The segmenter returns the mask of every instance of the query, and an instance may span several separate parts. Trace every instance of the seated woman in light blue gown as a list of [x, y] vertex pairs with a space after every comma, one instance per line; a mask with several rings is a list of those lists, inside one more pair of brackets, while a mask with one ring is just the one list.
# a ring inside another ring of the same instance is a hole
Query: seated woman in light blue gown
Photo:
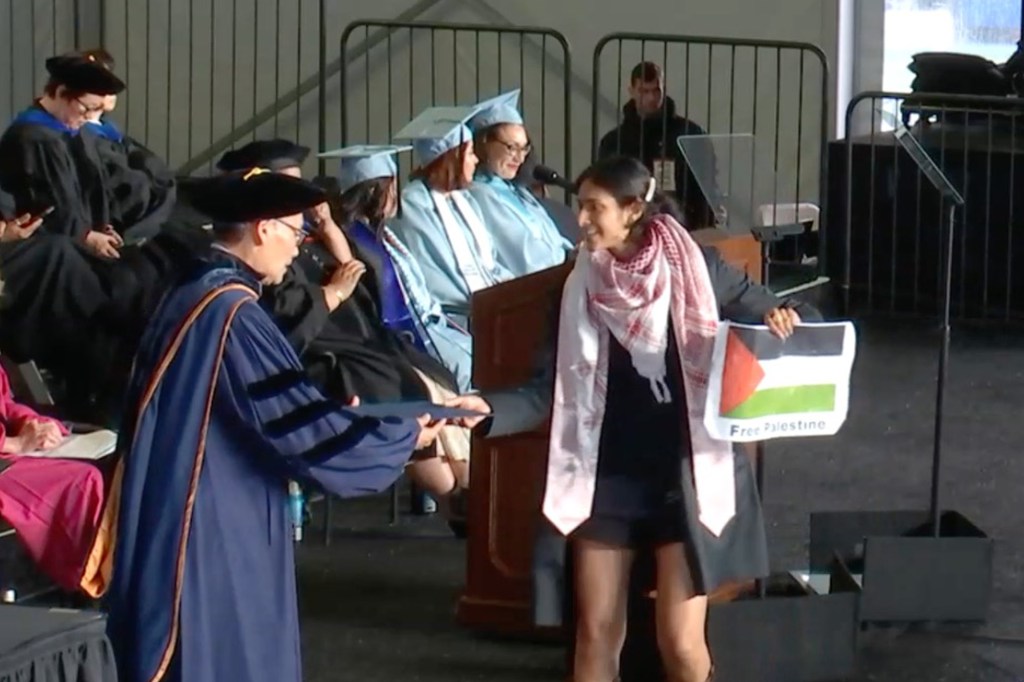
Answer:
[[[338, 158], [340, 162], [338, 177], [342, 212], [349, 213], [345, 232], [365, 258], [372, 258], [378, 271], [380, 308], [384, 324], [397, 334], [410, 338], [414, 346], [429, 354], [446, 367], [455, 377], [460, 391], [471, 385], [472, 361], [472, 338], [466, 330], [458, 326], [443, 312], [441, 304], [430, 292], [418, 260], [386, 224], [395, 218], [398, 206], [397, 183], [398, 170], [394, 155], [411, 148], [388, 145], [359, 145], [324, 153], [319, 156]], [[379, 206], [382, 214], [374, 216], [356, 215], [367, 203]]]
[[396, 135], [396, 141], [412, 142], [416, 167], [411, 181], [401, 194], [402, 213], [389, 226], [420, 265], [427, 290], [440, 304], [445, 313], [463, 328], [468, 329], [471, 296], [475, 292], [513, 278], [514, 274], [498, 260], [493, 240], [476, 201], [466, 190], [470, 186], [477, 162], [473, 149], [472, 134], [464, 123], [479, 110], [475, 107], [434, 107], [423, 112]]
[[474, 148], [480, 160], [470, 192], [479, 204], [495, 245], [498, 261], [518, 277], [562, 264], [573, 248], [572, 244], [562, 236], [547, 210], [529, 190], [513, 181], [531, 149], [523, 118], [517, 108], [520, 91], [516, 90], [480, 103], [480, 110], [468, 124], [474, 135]]

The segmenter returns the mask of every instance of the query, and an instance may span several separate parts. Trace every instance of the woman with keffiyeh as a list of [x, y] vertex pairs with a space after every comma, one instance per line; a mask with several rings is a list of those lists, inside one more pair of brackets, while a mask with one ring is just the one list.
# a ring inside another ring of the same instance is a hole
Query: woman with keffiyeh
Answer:
[[763, 521], [750, 459], [707, 434], [702, 417], [714, 339], [720, 318], [765, 325], [782, 338], [816, 311], [789, 306], [722, 261], [715, 251], [698, 246], [674, 215], [674, 206], [655, 192], [655, 182], [645, 167], [631, 158], [615, 157], [598, 162], [579, 177], [579, 224], [586, 240], [563, 290], [555, 361], [549, 348], [537, 380], [514, 391], [457, 397], [451, 404], [494, 415], [481, 425], [493, 437], [537, 428], [553, 409], [544, 511], [552, 532], [534, 550], [535, 614], [538, 624], [557, 625], [562, 616], [558, 587], [562, 578], [564, 538], [571, 540], [575, 559], [574, 587], [577, 619], [574, 682], [612, 682], [617, 679], [619, 654], [625, 639], [627, 593], [633, 558], [639, 552], [654, 553], [657, 577], [657, 641], [670, 682], [706, 682], [714, 669], [705, 638], [706, 596], [724, 583], [764, 576], [769, 570]]

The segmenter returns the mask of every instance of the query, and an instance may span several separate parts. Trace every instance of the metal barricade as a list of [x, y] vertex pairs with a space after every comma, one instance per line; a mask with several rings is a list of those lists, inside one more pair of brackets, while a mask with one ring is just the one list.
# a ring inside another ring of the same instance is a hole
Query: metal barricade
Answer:
[[113, 117], [131, 135], [141, 141], [180, 173], [207, 172], [224, 151], [255, 139], [282, 137], [312, 146], [316, 142], [315, 105], [318, 80], [317, 39], [326, 0], [221, 0], [205, 3], [194, 0], [104, 0], [104, 46], [117, 58], [119, 74], [128, 86]]
[[[820, 215], [815, 228], [821, 245], [815, 250], [810, 234], [810, 251], [817, 251], [819, 268], [824, 265], [826, 230], [825, 215], [826, 142], [829, 124], [829, 70], [826, 56], [819, 47], [806, 43], [615, 32], [599, 40], [594, 53], [592, 127], [594, 156], [622, 151], [641, 158], [651, 168], [656, 153], [675, 154], [676, 139], [668, 139], [671, 112], [698, 126], [705, 134], [753, 134], [757, 164], [775, 174], [763, 203], [748, 208], [762, 225], [780, 224], [807, 207]], [[644, 139], [653, 129], [632, 119], [636, 114], [624, 100], [631, 84], [631, 71], [642, 62], [652, 62], [660, 68], [667, 105], [661, 110], [660, 125], [654, 124], [655, 145]], [[624, 122], [637, 129], [639, 141], [617, 133]], [[689, 187], [684, 186], [676, 194], [685, 204]], [[814, 270], [813, 252], [801, 262]], [[692, 126], [690, 134], [701, 134]]]
[[[571, 56], [567, 40], [555, 30], [531, 27], [365, 20], [349, 24], [340, 36], [340, 60], [345, 64], [336, 77], [329, 77], [328, 65], [334, 62], [326, 40], [321, 46], [320, 123], [320, 149], [328, 149], [352, 143], [389, 143], [396, 131], [428, 106], [470, 104], [513, 88], [522, 89], [520, 104], [534, 149], [544, 163], [571, 173], [571, 105], [570, 90]], [[411, 162], [403, 155], [399, 162], [406, 165]]]
[[9, 0], [0, 7], [0, 125], [5, 126], [19, 112], [28, 106], [41, 92], [46, 81], [45, 60], [52, 55], [93, 46], [89, 39], [98, 40], [89, 9], [92, 4], [89, 0], [37, 0], [19, 1]]
[[864, 92], [853, 99], [846, 111], [848, 138], [833, 143], [830, 186], [833, 199], [831, 274], [841, 285], [847, 314], [936, 315], [941, 301], [941, 253], [944, 240], [940, 197], [905, 151], [896, 144], [892, 130], [897, 116], [910, 130], [966, 200], [955, 222], [952, 294], [952, 315], [961, 320], [1019, 322], [1024, 316], [1024, 268], [1016, 267], [1017, 255], [1024, 257], [1024, 236], [1014, 234], [1024, 228], [1024, 216], [1016, 190], [1024, 175], [1016, 165], [1024, 141], [1024, 99], [912, 93]]

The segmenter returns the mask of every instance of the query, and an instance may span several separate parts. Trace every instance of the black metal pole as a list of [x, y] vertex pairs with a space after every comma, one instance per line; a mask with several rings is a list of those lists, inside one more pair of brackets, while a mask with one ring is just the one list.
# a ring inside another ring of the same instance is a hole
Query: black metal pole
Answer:
[[940, 347], [939, 355], [936, 399], [930, 503], [933, 537], [940, 537], [940, 480], [943, 410], [949, 357], [952, 269], [956, 204], [951, 202], [946, 223], [946, 233], [944, 242], [943, 267], [943, 283], [944, 287]]
[[[764, 500], [766, 444], [763, 440], [756, 443], [755, 452], [755, 471], [756, 485], [759, 497], [763, 505]], [[762, 264], [762, 274], [761, 278], [763, 286], [768, 287], [770, 282], [769, 270], [771, 258], [769, 241], [765, 240], [761, 242], [762, 252], [761, 256]], [[754, 581], [758, 598], [766, 598], [766, 580], [760, 579]]]
[[1021, 0], [1021, 7], [1020, 30], [1018, 43], [1018, 47], [1024, 51], [1024, 0]]

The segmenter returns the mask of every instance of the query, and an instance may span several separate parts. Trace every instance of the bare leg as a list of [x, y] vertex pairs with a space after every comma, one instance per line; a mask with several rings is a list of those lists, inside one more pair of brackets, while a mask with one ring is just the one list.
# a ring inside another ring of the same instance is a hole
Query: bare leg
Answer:
[[[441, 514], [446, 520], [464, 522], [465, 510], [465, 501], [461, 493], [468, 488], [468, 462], [449, 460], [443, 457], [431, 457], [413, 461], [406, 469], [408, 476], [418, 487], [431, 495], [437, 503]], [[466, 475], [465, 480], [460, 477]]]
[[468, 489], [470, 485], [469, 472], [469, 461], [463, 460], [459, 460], [449, 459], [447, 462], [460, 488], [464, 489]]
[[406, 467], [406, 473], [416, 485], [439, 501], [452, 493], [457, 486], [457, 480], [451, 468], [444, 459], [436, 457], [415, 460]]
[[705, 626], [707, 610], [707, 596], [696, 596], [690, 569], [681, 543], [674, 543], [656, 548], [657, 579], [656, 622], [658, 646], [666, 670], [668, 682], [706, 682], [712, 670], [710, 653], [706, 641]]
[[619, 657], [625, 641], [629, 575], [634, 551], [587, 540], [577, 540], [576, 545], [576, 572], [575, 589], [577, 608], [577, 624], [574, 675], [574, 682], [614, 682], [618, 678]]

